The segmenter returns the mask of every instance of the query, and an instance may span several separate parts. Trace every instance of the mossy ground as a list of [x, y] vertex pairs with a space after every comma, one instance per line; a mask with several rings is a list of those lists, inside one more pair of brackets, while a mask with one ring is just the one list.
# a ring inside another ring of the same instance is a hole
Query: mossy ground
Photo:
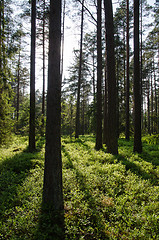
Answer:
[[[64, 202], [65, 232], [65, 239], [71, 240], [76, 239], [94, 239], [98, 240], [115, 239], [137, 239], [149, 240], [152, 239], [159, 239], [159, 145], [148, 142], [146, 137], [144, 138], [142, 154], [133, 153], [133, 142], [119, 139], [119, 154], [115, 156], [107, 153], [105, 147], [99, 151], [94, 150], [95, 142], [94, 136], [81, 136], [78, 140], [62, 137], [63, 182]], [[44, 141], [39, 139], [38, 146], [38, 151], [34, 153], [28, 153], [27, 148], [27, 141], [23, 138], [15, 138], [12, 145], [0, 149], [0, 239], [10, 239], [14, 240], [27, 239], [33, 240], [36, 239], [43, 240], [52, 239], [48, 237], [49, 226], [46, 226], [47, 231], [43, 231], [39, 226], [40, 219], [43, 219], [43, 225], [45, 225], [45, 218], [42, 218], [41, 213], [44, 162]]]

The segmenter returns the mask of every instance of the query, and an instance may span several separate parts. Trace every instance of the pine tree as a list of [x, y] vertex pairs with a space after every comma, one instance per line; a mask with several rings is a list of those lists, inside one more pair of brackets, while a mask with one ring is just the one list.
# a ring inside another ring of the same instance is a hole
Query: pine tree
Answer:
[[[55, 223], [51, 222], [52, 234], [50, 237], [57, 239], [63, 239], [63, 219], [61, 214], [63, 209], [63, 202], [62, 179], [62, 171], [61, 148], [61, 87], [60, 64], [60, 56], [61, 34], [61, 1], [57, 0], [50, 0], [50, 17], [49, 40], [49, 52], [48, 75], [48, 83], [47, 106], [46, 136], [45, 161], [44, 177], [43, 196], [43, 202], [45, 206], [50, 211], [52, 221], [57, 217], [59, 221]], [[57, 224], [60, 229], [62, 228], [61, 236], [57, 236], [53, 231], [53, 224]]]
[[104, 2], [105, 12], [105, 16], [106, 36], [106, 41], [107, 61], [107, 69], [108, 89], [108, 137], [107, 148], [109, 153], [116, 154], [118, 153], [118, 149], [117, 128], [117, 122], [116, 101], [116, 94], [117, 92], [116, 87], [115, 66], [114, 42], [114, 36], [113, 17], [112, 4], [111, 0], [105, 0]]
[[142, 153], [141, 131], [141, 85], [140, 70], [139, 51], [139, 0], [134, 0], [134, 152]]
[[36, 0], [32, 0], [31, 5], [32, 3], [32, 6], [31, 11], [32, 9], [31, 18], [31, 57], [30, 74], [30, 120], [29, 137], [29, 151], [31, 152], [35, 151], [36, 146], [35, 145], [35, 48], [36, 30]]

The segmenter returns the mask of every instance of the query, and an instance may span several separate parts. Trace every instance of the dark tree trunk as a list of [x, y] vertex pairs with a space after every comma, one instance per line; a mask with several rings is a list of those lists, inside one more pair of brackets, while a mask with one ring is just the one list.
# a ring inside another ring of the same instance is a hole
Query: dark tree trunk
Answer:
[[96, 92], [95, 88], [96, 90], [95, 85], [95, 59], [94, 48], [93, 51], [93, 58], [92, 56], [93, 64], [93, 76], [92, 80], [93, 86], [93, 98], [95, 104], [95, 96]]
[[31, 59], [30, 76], [30, 116], [29, 141], [29, 151], [31, 152], [35, 151], [35, 49], [36, 31], [36, 0], [32, 0], [31, 5], [32, 3], [31, 16]]
[[61, 48], [61, 81], [62, 83], [63, 72], [63, 68], [64, 54], [64, 37], [65, 23], [65, 13], [66, 15], [65, 11], [66, 5], [66, 0], [64, 0], [63, 3], [63, 13], [62, 28], [62, 39], [61, 43], [62, 41]]
[[[116, 68], [116, 79], [117, 93], [117, 100], [116, 102], [117, 106], [116, 104], [117, 114], [117, 136], [119, 139], [120, 131], [120, 121], [119, 106], [119, 98], [118, 94], [119, 90], [119, 57], [118, 50], [117, 48], [117, 53]], [[122, 103], [122, 100], [121, 101]]]
[[[158, 110], [158, 112], [157, 110], [158, 114], [157, 125], [157, 131], [159, 134], [159, 87], [158, 90], [158, 104], [157, 102], [158, 108], [157, 106]], [[159, 40], [158, 42], [158, 76], [159, 74]], [[158, 33], [158, 40], [159, 38], [159, 31]]]
[[20, 49], [19, 52], [19, 57], [18, 62], [17, 77], [17, 110], [16, 108], [17, 112], [17, 122], [19, 118], [19, 98], [20, 92], [19, 94], [20, 88]]
[[81, 81], [82, 65], [82, 59], [83, 43], [83, 29], [84, 13], [84, 0], [82, 2], [81, 22], [81, 32], [80, 49], [80, 55], [79, 70], [78, 83], [77, 98], [76, 115], [76, 125], [75, 134], [75, 138], [78, 138], [79, 136], [80, 120], [80, 95], [81, 85]]
[[112, 4], [111, 0], [104, 0], [105, 13], [105, 17], [106, 23], [105, 22], [106, 32], [106, 36], [107, 64], [107, 69], [108, 89], [108, 137], [107, 148], [109, 153], [116, 154], [118, 153], [118, 148], [117, 127], [117, 120], [116, 99], [116, 91], [117, 93], [116, 87], [115, 66], [114, 42], [114, 36], [113, 17]]
[[147, 115], [148, 119], [148, 133], [151, 134], [150, 129], [150, 92], [149, 81], [148, 79], [147, 86], [148, 84], [147, 89], [147, 107], [148, 117]]
[[105, 54], [105, 89], [104, 104], [104, 126], [103, 139], [103, 143], [106, 144], [107, 144], [108, 138], [107, 140], [108, 136], [108, 90], [107, 75], [107, 54]]
[[125, 62], [127, 62], [126, 75], [127, 76], [126, 81], [126, 125], [125, 132], [126, 140], [129, 140], [130, 136], [129, 127], [130, 129], [129, 122], [129, 94], [130, 96], [129, 91], [129, 0], [127, 0], [127, 32], [126, 39], [127, 37], [126, 53], [127, 51], [126, 57], [127, 61]]
[[1, 19], [2, 23], [2, 65], [3, 77], [3, 81], [5, 85], [6, 83], [6, 73], [5, 71], [6, 67], [5, 60], [6, 62], [5, 53], [5, 46], [4, 42], [5, 36], [4, 30], [5, 28], [5, 24], [4, 9], [4, 0], [2, 0], [1, 11], [2, 17], [2, 21]]
[[153, 102], [154, 98], [153, 87], [152, 78], [152, 74], [151, 76], [151, 132], [153, 135], [154, 131], [154, 100]]
[[102, 54], [101, 37], [101, 0], [97, 0], [97, 103], [96, 120], [96, 147], [95, 145], [96, 150], [98, 150], [102, 148], [102, 93], [101, 89], [102, 85]]
[[61, 1], [57, 0], [50, 0], [50, 16], [49, 39], [49, 52], [48, 75], [48, 83], [47, 106], [47, 111], [46, 134], [45, 163], [44, 178], [43, 199], [44, 203], [49, 205], [55, 210], [62, 210], [63, 208], [62, 178], [62, 171], [61, 148], [61, 89], [60, 66], [60, 57], [61, 35]]
[[43, 83], [42, 98], [42, 135], [44, 135], [44, 124], [45, 108], [45, 0], [43, 2], [44, 6], [43, 13], [43, 34], [42, 32], [43, 37], [42, 42], [43, 40]]
[[[142, 33], [143, 35], [142, 28], [142, 23], [143, 21], [142, 16], [143, 6], [142, 8], [143, 0], [140, 0], [140, 6], [141, 4], [140, 11], [140, 20], [141, 18], [140, 23], [140, 71], [141, 85], [142, 87], [142, 77], [143, 79], [142, 74], [143, 76], [142, 71], [143, 67], [142, 64], [143, 66], [142, 55], [142, 44], [143, 46], [142, 41]], [[143, 91], [141, 86], [141, 129], [143, 129]]]
[[2, 80], [2, 78], [1, 80], [2, 76], [2, 3], [0, 0], [0, 85]]
[[157, 109], [158, 111], [157, 106], [157, 85], [156, 78], [155, 65], [155, 61], [153, 58], [153, 62], [154, 70], [153, 68], [154, 74], [154, 91], [155, 97], [154, 95], [155, 105], [155, 111], [154, 118], [155, 128], [154, 129], [157, 134]]
[[134, 0], [134, 152], [142, 153], [141, 131], [141, 84], [140, 71], [139, 52], [139, 0]]

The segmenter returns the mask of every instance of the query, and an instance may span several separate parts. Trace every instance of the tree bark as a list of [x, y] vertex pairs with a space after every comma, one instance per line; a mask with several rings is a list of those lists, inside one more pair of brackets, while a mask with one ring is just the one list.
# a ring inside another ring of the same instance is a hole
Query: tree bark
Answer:
[[101, 0], [97, 0], [97, 109], [96, 114], [97, 112], [96, 119], [96, 147], [95, 145], [96, 150], [98, 150], [102, 148], [102, 93], [101, 89], [102, 85], [102, 54], [101, 37]]
[[44, 7], [43, 12], [44, 10], [43, 15], [43, 34], [42, 32], [43, 36], [43, 41], [42, 39], [43, 43], [43, 84], [42, 99], [42, 135], [44, 135], [44, 124], [45, 108], [45, 0], [44, 1]]
[[104, 0], [105, 14], [105, 21], [106, 21], [105, 25], [106, 29], [106, 40], [107, 60], [107, 69], [108, 89], [108, 136], [107, 149], [109, 153], [116, 154], [118, 153], [118, 147], [117, 128], [117, 119], [116, 100], [117, 102], [116, 95], [116, 91], [117, 93], [116, 86], [115, 65], [114, 41], [114, 36], [113, 17], [112, 4], [111, 0]]
[[60, 69], [61, 33], [61, 0], [50, 0], [50, 17], [49, 40], [49, 52], [48, 75], [48, 83], [47, 106], [47, 110], [46, 133], [45, 164], [44, 177], [43, 198], [43, 202], [47, 205], [51, 206], [55, 210], [63, 210], [63, 203], [62, 180], [62, 170], [61, 147], [61, 84]]
[[2, 78], [1, 80], [2, 76], [2, 3], [0, 0], [0, 85], [2, 82]]
[[19, 119], [19, 99], [20, 91], [19, 93], [20, 89], [20, 48], [19, 51], [18, 63], [17, 76], [17, 110], [16, 108], [17, 112], [17, 122]]
[[141, 131], [141, 84], [140, 71], [139, 52], [139, 0], [134, 0], [134, 150], [133, 148], [134, 152], [142, 153]]
[[126, 53], [127, 51], [126, 57], [127, 61], [126, 76], [127, 76], [126, 81], [126, 127], [125, 132], [126, 140], [129, 140], [130, 136], [129, 127], [130, 129], [129, 118], [129, 94], [130, 96], [129, 91], [129, 0], [127, 0], [127, 32], [126, 39], [127, 37]]
[[107, 75], [107, 57], [106, 55], [108, 54], [105, 54], [105, 89], [104, 104], [104, 128], [103, 139], [103, 143], [107, 145], [108, 137], [108, 90]]
[[35, 151], [35, 50], [36, 32], [36, 0], [32, 0], [31, 5], [32, 3], [31, 14], [31, 58], [30, 75], [30, 117], [29, 134], [29, 151], [31, 152]]
[[151, 75], [151, 132], [153, 135], [154, 131], [154, 97], [153, 88], [152, 77], [152, 73]]
[[148, 116], [147, 114], [148, 120], [148, 133], [151, 134], [150, 129], [150, 92], [149, 81], [148, 79], [147, 86], [147, 108]]
[[82, 65], [82, 59], [83, 43], [83, 30], [84, 14], [84, 0], [82, 2], [81, 22], [81, 32], [80, 49], [80, 58], [79, 67], [78, 84], [77, 97], [76, 114], [76, 125], [75, 134], [75, 138], [78, 138], [79, 136], [80, 120], [80, 95], [81, 85], [81, 81]]

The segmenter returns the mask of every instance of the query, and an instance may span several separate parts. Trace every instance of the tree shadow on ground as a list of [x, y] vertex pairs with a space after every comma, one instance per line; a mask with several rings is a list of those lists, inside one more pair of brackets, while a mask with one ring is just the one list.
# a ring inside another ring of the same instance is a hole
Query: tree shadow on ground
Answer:
[[159, 179], [154, 169], [152, 169], [152, 170], [148, 172], [144, 170], [144, 168], [139, 165], [138, 166], [135, 162], [131, 161], [119, 154], [117, 157], [118, 161], [122, 163], [122, 164], [126, 166], [125, 167], [127, 171], [129, 170], [133, 173], [145, 180], [149, 180], [150, 181], [152, 185], [156, 185], [159, 180]]
[[[36, 161], [31, 161], [36, 158], [37, 158], [37, 154], [35, 153], [30, 153], [26, 152], [26, 148], [24, 151], [19, 153], [16, 153], [13, 157], [6, 158], [5, 160], [0, 163], [0, 201], [0, 218], [3, 222], [3, 218], [6, 222], [7, 221], [7, 217], [5, 213], [6, 211], [22, 204], [20, 200], [17, 196], [18, 196], [18, 186], [23, 184], [29, 173], [30, 169], [34, 168], [36, 164]], [[16, 149], [17, 152], [20, 150]]]
[[147, 162], [152, 163], [152, 165], [156, 167], [157, 166], [159, 166], [159, 151], [157, 150], [149, 151], [145, 149], [144, 149], [142, 153], [138, 155], [143, 159], [143, 160]]
[[[84, 223], [84, 225], [81, 224], [80, 227], [81, 230], [77, 232], [76, 239], [86, 239], [97, 239], [96, 236], [97, 224], [99, 229], [101, 229], [100, 234], [101, 238], [99, 239], [109, 239], [103, 229], [105, 228], [105, 226], [100, 218], [100, 215], [96, 212], [98, 212], [97, 207], [97, 203], [95, 197], [93, 196], [89, 186], [89, 184], [87, 184], [86, 177], [82, 172], [81, 170], [74, 166], [71, 156], [67, 150], [63, 146], [62, 150], [64, 154], [68, 160], [69, 164], [73, 170], [74, 171], [77, 182], [79, 189], [83, 196], [83, 200], [86, 204], [89, 209], [89, 213], [90, 211], [91, 213], [88, 217], [88, 213], [86, 214], [85, 214], [84, 218], [88, 218], [89, 220], [89, 227], [93, 228], [94, 230], [94, 234], [87, 232], [87, 227]], [[82, 224], [82, 219], [79, 219], [78, 220], [78, 215], [76, 217], [77, 225], [78, 227], [80, 220]], [[87, 145], [85, 146], [84, 142], [78, 141], [79, 143], [83, 145], [87, 148]], [[84, 233], [82, 232], [85, 232], [85, 235], [80, 235]], [[82, 217], [80, 216], [79, 216], [80, 218]]]
[[44, 204], [43, 199], [40, 208], [40, 210], [38, 218], [38, 222], [34, 237], [34, 240], [63, 240], [65, 239], [65, 235], [64, 216], [64, 211], [63, 209], [59, 210], [54, 210], [54, 206], [48, 205], [49, 204]]
[[37, 229], [34, 238], [34, 240], [64, 240], [65, 238], [64, 216], [64, 212], [62, 208], [62, 210], [55, 211], [53, 206], [49, 206], [45, 204], [42, 201], [41, 210], [39, 215], [39, 219]]

